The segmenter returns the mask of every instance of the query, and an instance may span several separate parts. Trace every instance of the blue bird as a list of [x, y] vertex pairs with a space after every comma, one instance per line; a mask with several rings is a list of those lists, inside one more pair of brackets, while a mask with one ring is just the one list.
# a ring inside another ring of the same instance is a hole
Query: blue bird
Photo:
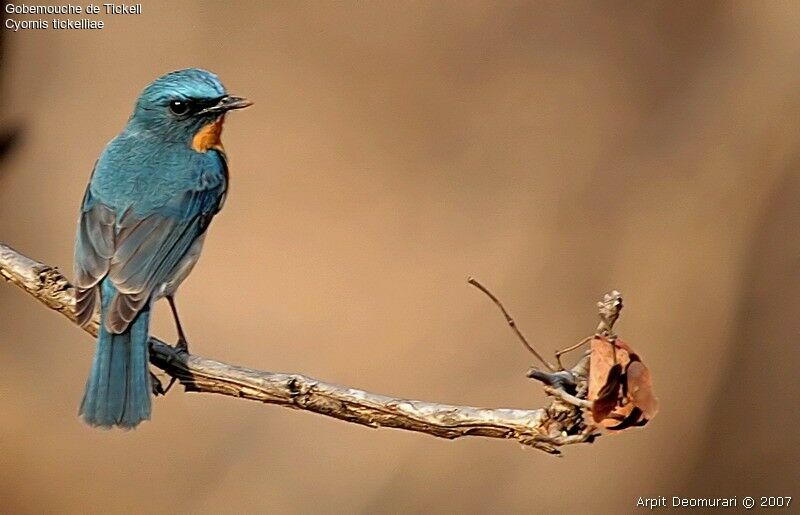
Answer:
[[76, 317], [79, 323], [85, 326], [93, 318], [99, 300], [100, 324], [96, 351], [79, 413], [91, 426], [132, 428], [150, 417], [152, 388], [149, 367], [149, 327], [152, 303], [165, 296], [169, 302], [178, 332], [177, 349], [187, 352], [188, 346], [174, 301], [176, 290], [191, 271], [199, 256], [208, 225], [223, 206], [228, 184], [227, 158], [220, 139], [226, 112], [253, 104], [246, 99], [229, 95], [216, 75], [204, 70], [193, 68], [172, 72], [157, 79], [143, 90], [123, 131], [108, 144], [97, 161], [82, 202], [75, 248]]

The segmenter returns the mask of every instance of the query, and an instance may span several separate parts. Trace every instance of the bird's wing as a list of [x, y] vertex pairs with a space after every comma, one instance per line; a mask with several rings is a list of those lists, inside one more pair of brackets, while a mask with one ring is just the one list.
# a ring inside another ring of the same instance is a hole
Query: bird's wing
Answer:
[[84, 325], [90, 321], [94, 313], [97, 296], [96, 286], [103, 277], [108, 273], [111, 259], [114, 255], [115, 225], [116, 216], [113, 210], [93, 197], [90, 185], [85, 192], [79, 219], [75, 250], [76, 317], [79, 324]]
[[155, 289], [171, 279], [170, 275], [198, 237], [202, 235], [219, 208], [226, 184], [221, 175], [212, 175], [218, 179], [206, 180], [194, 189], [185, 190], [173, 196], [166, 204], [142, 214], [131, 208], [116, 214], [100, 202], [92, 202], [91, 192], [87, 193], [88, 202], [84, 202], [79, 228], [76, 254], [77, 284], [80, 289], [87, 289], [85, 294], [79, 295], [77, 309], [82, 321], [90, 320], [94, 310], [96, 286], [106, 275], [117, 292], [104, 303], [105, 325], [111, 333], [122, 333], [147, 302]]
[[113, 333], [123, 332], [149, 299], [155, 288], [171, 279], [170, 275], [198, 237], [204, 233], [217, 208], [221, 194], [218, 190], [188, 191], [160, 210], [143, 217], [137, 215], [133, 210], [129, 210], [120, 217], [116, 238], [114, 254], [110, 262], [108, 276], [117, 291], [106, 312], [106, 326]]

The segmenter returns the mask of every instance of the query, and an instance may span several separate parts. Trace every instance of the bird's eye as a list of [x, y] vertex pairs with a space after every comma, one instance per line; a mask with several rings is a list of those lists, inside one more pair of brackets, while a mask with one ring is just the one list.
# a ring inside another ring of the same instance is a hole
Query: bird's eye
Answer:
[[188, 102], [183, 100], [172, 100], [169, 104], [169, 108], [170, 112], [177, 116], [181, 116], [186, 114], [190, 111], [190, 106]]

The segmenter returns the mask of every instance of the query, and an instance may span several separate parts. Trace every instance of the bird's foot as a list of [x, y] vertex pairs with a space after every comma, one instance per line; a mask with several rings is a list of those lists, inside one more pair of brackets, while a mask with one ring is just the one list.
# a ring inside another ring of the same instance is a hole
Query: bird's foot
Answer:
[[152, 394], [155, 396], [165, 396], [175, 383], [177, 379], [175, 376], [170, 377], [170, 381], [165, 388], [163, 384], [157, 376], [151, 371], [150, 373]]
[[176, 381], [176, 377], [172, 376], [174, 377], [171, 377], [169, 382], [165, 389], [164, 387], [163, 395], [167, 395], [166, 394], [172, 387], [175, 383]]
[[150, 370], [151, 387], [151, 391], [154, 396], [165, 395], [169, 388], [165, 389], [163, 385], [156, 375]]
[[173, 348], [178, 352], [181, 353], [187, 353], [188, 355], [188, 343], [184, 336], [180, 336], [175, 344]]

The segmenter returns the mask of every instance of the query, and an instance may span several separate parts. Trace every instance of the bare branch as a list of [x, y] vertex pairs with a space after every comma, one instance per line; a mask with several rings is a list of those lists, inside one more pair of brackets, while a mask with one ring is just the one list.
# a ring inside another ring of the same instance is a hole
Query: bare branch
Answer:
[[508, 312], [500, 300], [486, 287], [473, 277], [469, 277], [467, 282], [487, 295], [500, 310], [504, 316], [508, 324], [512, 329], [529, 352], [533, 354], [537, 359], [551, 371], [557, 371], [558, 369], [553, 365], [544, 359], [529, 343], [518, 327], [515, 321]]
[[[228, 364], [214, 360], [178, 352], [160, 340], [151, 337], [150, 362], [184, 385], [186, 391], [213, 393], [305, 410], [374, 428], [388, 427], [413, 431], [448, 439], [470, 436], [511, 439], [553, 454], [559, 454], [558, 446], [591, 441], [594, 437], [591, 426], [586, 426], [578, 408], [565, 401], [566, 397], [555, 398], [548, 408], [530, 410], [458, 406], [390, 397], [324, 382], [299, 374], [267, 372]], [[0, 276], [24, 290], [49, 308], [58, 312], [74, 322], [74, 289], [57, 269], [31, 259], [0, 243]], [[582, 361], [571, 371], [585, 383], [588, 360]], [[96, 319], [84, 329], [96, 336], [98, 324]]]
[[583, 409], [591, 409], [593, 406], [593, 402], [573, 396], [562, 389], [549, 386], [545, 386], [544, 389], [546, 394], [559, 398], [563, 401]]
[[573, 345], [563, 349], [558, 350], [554, 353], [558, 364], [561, 369], [564, 369], [564, 366], [561, 360], [561, 357], [563, 354], [571, 352], [577, 349], [590, 342], [595, 336], [594, 335], [586, 337], [579, 342]]

